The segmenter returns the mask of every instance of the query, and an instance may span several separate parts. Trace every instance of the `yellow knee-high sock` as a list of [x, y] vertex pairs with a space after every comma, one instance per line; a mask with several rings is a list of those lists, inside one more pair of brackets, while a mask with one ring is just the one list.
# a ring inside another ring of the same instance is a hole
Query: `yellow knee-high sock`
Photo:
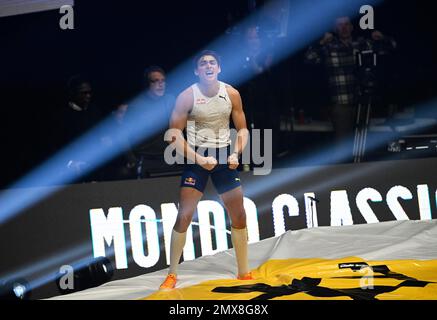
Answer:
[[172, 231], [170, 249], [170, 263], [169, 272], [167, 273], [172, 274], [170, 273], [176, 274], [178, 266], [186, 240], [186, 232], [180, 233], [176, 231], [173, 229]]
[[238, 269], [238, 276], [242, 276], [246, 274], [250, 271], [248, 264], [247, 235], [247, 228], [238, 229], [231, 227], [231, 237], [234, 249], [235, 249], [237, 263]]

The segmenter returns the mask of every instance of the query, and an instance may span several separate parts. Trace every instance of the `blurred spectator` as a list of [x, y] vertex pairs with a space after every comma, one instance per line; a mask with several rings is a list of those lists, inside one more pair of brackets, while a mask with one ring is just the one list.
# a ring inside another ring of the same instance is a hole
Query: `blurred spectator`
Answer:
[[[337, 154], [349, 161], [352, 155], [352, 138], [356, 113], [358, 103], [367, 104], [369, 96], [376, 98], [378, 91], [376, 70], [373, 65], [373, 55], [368, 55], [372, 60], [366, 59], [362, 63], [371, 63], [358, 68], [357, 54], [365, 52], [377, 53], [378, 57], [391, 53], [396, 47], [394, 40], [375, 30], [371, 34], [371, 39], [359, 38], [355, 39], [352, 34], [354, 29], [349, 17], [345, 16], [336, 18], [335, 29], [335, 34], [327, 32], [317, 44], [309, 47], [305, 55], [306, 61], [315, 64], [323, 64], [326, 69], [330, 94], [331, 105], [330, 116], [334, 129], [337, 143], [341, 142], [346, 143], [350, 154]], [[378, 99], [373, 99], [374, 104]], [[337, 151], [341, 153], [342, 149]]]
[[136, 165], [137, 167], [137, 159], [132, 149], [128, 133], [125, 127], [125, 116], [128, 109], [128, 104], [118, 104], [111, 114], [110, 122], [112, 129], [106, 145], [109, 148], [118, 148], [111, 151], [117, 154], [114, 159], [109, 162], [103, 169], [104, 173], [104, 180], [125, 180], [137, 178]]
[[242, 67], [249, 73], [251, 77], [255, 77], [269, 70], [272, 64], [273, 55], [266, 43], [266, 40], [261, 38], [260, 32], [258, 27], [252, 25], [246, 29], [244, 42], [245, 48], [245, 62]]
[[[56, 131], [53, 135], [56, 150], [59, 151], [86, 133], [96, 125], [103, 118], [104, 114], [98, 107], [92, 104], [93, 93], [91, 84], [89, 80], [77, 74], [69, 79], [67, 85], [67, 103], [60, 109], [57, 118], [59, 124], [53, 127]], [[84, 173], [92, 164], [76, 151], [66, 159], [62, 169], [63, 173], [69, 171], [73, 171], [81, 181], [100, 180], [100, 174], [97, 170], [83, 177]], [[90, 143], [103, 145], [106, 141], [102, 132], [96, 132], [90, 138]]]
[[136, 162], [137, 178], [148, 177], [154, 173], [165, 172], [172, 168], [164, 162], [164, 152], [168, 145], [164, 139], [164, 135], [168, 127], [170, 115], [174, 106], [175, 98], [171, 95], [166, 93], [166, 75], [164, 70], [158, 66], [150, 66], [145, 70], [144, 74], [146, 93], [133, 103], [128, 106], [127, 118], [135, 118], [135, 121], [141, 121], [144, 127], [141, 134], [146, 138], [130, 133], [130, 142], [133, 147], [132, 150]]
[[[241, 87], [241, 93], [244, 98], [248, 124], [251, 128], [276, 130], [279, 126], [279, 107], [276, 99], [278, 95], [275, 93], [276, 88], [272, 84], [275, 80], [274, 76], [271, 71], [274, 57], [273, 52], [273, 41], [262, 33], [259, 27], [255, 25], [249, 25], [246, 29], [244, 33], [242, 64], [241, 63], [242, 71], [249, 80]], [[274, 135], [272, 148], [274, 155], [276, 152], [276, 140]]]

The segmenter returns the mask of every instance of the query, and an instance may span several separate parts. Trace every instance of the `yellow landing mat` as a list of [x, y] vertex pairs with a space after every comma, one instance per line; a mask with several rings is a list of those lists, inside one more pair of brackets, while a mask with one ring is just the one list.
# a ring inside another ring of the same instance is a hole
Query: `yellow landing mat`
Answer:
[[255, 280], [243, 281], [232, 279], [223, 279], [206, 281], [195, 285], [176, 289], [169, 291], [157, 291], [141, 300], [283, 300], [393, 300], [437, 300], [437, 260], [402, 260], [368, 261], [355, 257], [348, 257], [334, 260], [324, 259], [297, 259], [269, 260], [256, 269], [252, 270]]

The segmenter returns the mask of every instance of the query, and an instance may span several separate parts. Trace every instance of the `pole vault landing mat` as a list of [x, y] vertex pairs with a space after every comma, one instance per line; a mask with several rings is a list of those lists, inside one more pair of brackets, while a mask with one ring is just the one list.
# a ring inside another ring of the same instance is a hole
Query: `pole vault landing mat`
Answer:
[[161, 270], [126, 279], [108, 282], [99, 287], [52, 298], [62, 300], [72, 299], [77, 300], [94, 299], [111, 300], [250, 300], [256, 299], [267, 300], [295, 299], [340, 300], [437, 300], [437, 219], [431, 220], [409, 220], [345, 226], [325, 227], [288, 231], [278, 236], [249, 244], [249, 265], [256, 279], [248, 281], [235, 280], [237, 270], [234, 250], [230, 249], [211, 255], [184, 262], [179, 265], [176, 289], [169, 291], [158, 291], [159, 286], [166, 276], [168, 269]]
[[168, 291], [159, 291], [143, 299], [174, 300], [262, 300], [266, 299], [291, 300], [331, 299], [338, 300], [371, 300], [376, 299], [403, 300], [408, 299], [437, 300], [437, 260], [400, 260], [366, 261], [357, 257], [350, 257], [341, 259], [297, 259], [269, 260], [253, 271], [255, 280], [247, 281], [242, 281], [231, 279], [225, 279], [206, 281], [195, 285]]

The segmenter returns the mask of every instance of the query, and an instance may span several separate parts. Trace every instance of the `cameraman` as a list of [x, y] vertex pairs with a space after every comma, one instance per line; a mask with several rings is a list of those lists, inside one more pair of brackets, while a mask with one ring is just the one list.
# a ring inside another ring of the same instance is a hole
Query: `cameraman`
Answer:
[[391, 39], [385, 36], [381, 32], [374, 30], [371, 35], [371, 39], [366, 39], [362, 38], [354, 39], [352, 33], [354, 29], [349, 17], [345, 16], [336, 18], [335, 25], [335, 35], [328, 32], [324, 36], [316, 45], [309, 47], [305, 55], [306, 62], [313, 64], [323, 64], [327, 73], [331, 104], [330, 115], [334, 130], [337, 146], [341, 143], [347, 146], [348, 154], [340, 149], [335, 159], [341, 159], [350, 160], [352, 156], [353, 132], [359, 93], [362, 89], [362, 82], [359, 77], [356, 58], [358, 53], [368, 50], [373, 50], [379, 55], [385, 55], [390, 53], [396, 48], [396, 43]]

